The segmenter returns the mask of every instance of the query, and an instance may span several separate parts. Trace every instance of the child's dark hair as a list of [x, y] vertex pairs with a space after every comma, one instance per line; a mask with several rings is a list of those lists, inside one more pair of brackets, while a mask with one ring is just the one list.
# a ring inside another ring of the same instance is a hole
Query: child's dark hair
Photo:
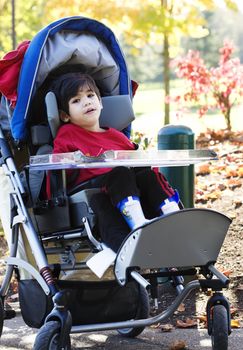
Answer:
[[99, 99], [101, 98], [99, 90], [95, 82], [91, 76], [87, 74], [79, 73], [67, 73], [54, 80], [56, 81], [52, 84], [51, 91], [53, 91], [57, 99], [58, 108], [62, 110], [69, 115], [69, 102], [71, 98], [77, 95], [79, 90], [85, 87], [87, 87], [97, 95]]

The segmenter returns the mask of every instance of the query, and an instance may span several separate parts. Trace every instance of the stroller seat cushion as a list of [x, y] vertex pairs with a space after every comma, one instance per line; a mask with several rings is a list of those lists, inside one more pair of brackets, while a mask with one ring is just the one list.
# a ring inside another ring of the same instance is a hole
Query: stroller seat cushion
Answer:
[[[33, 145], [38, 146], [48, 144], [50, 144], [51, 140], [51, 135], [49, 127], [46, 125], [36, 125], [31, 127], [31, 138]], [[44, 152], [43, 154], [45, 154]]]

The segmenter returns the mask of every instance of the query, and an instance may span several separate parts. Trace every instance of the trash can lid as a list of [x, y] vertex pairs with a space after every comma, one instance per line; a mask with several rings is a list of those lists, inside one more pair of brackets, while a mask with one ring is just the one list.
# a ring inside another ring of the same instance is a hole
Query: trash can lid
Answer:
[[183, 125], [173, 125], [169, 124], [160, 129], [158, 135], [164, 135], [162, 136], [171, 135], [194, 135], [194, 133], [191, 128], [188, 127]]

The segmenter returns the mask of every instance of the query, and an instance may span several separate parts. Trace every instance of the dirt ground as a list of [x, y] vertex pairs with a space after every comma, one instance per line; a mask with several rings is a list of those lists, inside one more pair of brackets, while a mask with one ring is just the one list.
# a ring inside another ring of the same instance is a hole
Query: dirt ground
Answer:
[[[209, 132], [199, 135], [197, 142], [197, 148], [210, 148], [218, 153], [219, 160], [196, 166], [195, 205], [197, 207], [211, 208], [220, 212], [230, 217], [232, 221], [219, 255], [216, 266], [221, 272], [230, 277], [230, 286], [228, 290], [224, 291], [224, 295], [229, 299], [231, 305], [232, 327], [238, 328], [243, 327], [243, 223], [243, 138], [242, 133], [228, 133], [224, 131], [213, 132]], [[189, 327], [191, 320], [197, 319], [197, 325], [200, 327], [205, 327], [205, 309], [208, 296], [200, 293], [196, 293], [188, 298], [181, 310], [173, 318], [172, 323], [178, 325], [178, 318], [185, 321], [186, 319]]]
[[[202, 207], [214, 209], [228, 216], [228, 217], [233, 220], [220, 253], [217, 263], [217, 265], [221, 271], [224, 271], [232, 277], [243, 277], [243, 245], [242, 241], [243, 237], [243, 137], [240, 133], [229, 136], [221, 132], [210, 134], [203, 134], [198, 138], [197, 147], [205, 147], [205, 144], [211, 144], [211, 148], [217, 152], [219, 160], [214, 162], [197, 166], [196, 171], [196, 185], [195, 202], [197, 207]], [[223, 139], [229, 137], [230, 140]]]
[[[197, 148], [210, 148], [218, 153], [219, 160], [209, 163], [201, 164], [196, 167], [195, 206], [214, 209], [228, 216], [233, 220], [223, 245], [216, 265], [218, 269], [230, 277], [231, 282], [228, 290], [224, 292], [231, 304], [233, 323], [233, 327], [238, 328], [243, 328], [243, 246], [242, 242], [243, 236], [243, 136], [239, 133], [227, 133], [223, 131], [215, 133], [209, 131], [200, 135], [197, 142]], [[196, 326], [203, 328], [205, 327], [205, 307], [208, 296], [203, 294], [193, 293], [190, 296], [172, 318], [168, 320], [168, 327], [175, 327], [179, 328]], [[159, 308], [162, 309], [167, 307], [173, 300], [175, 296], [170, 286], [161, 286], [159, 301], [160, 301]], [[0, 236], [0, 258], [7, 254], [7, 246], [3, 236]], [[3, 266], [0, 262], [0, 277], [4, 270]], [[16, 294], [16, 288], [12, 294]], [[162, 328], [165, 326], [157, 325]]]

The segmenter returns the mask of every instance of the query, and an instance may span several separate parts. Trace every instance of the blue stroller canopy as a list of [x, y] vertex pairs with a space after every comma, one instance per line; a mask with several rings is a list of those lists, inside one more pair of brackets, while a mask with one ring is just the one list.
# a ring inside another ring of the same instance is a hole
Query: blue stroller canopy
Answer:
[[[93, 65], [87, 73], [92, 72], [94, 79], [102, 77], [105, 88], [105, 94], [110, 95], [126, 94], [131, 96], [131, 83], [123, 53], [113, 32], [105, 25], [95, 20], [78, 16], [74, 17], [64, 18], [52, 23], [43, 29], [35, 36], [26, 52], [21, 68], [20, 76], [18, 84], [18, 94], [17, 103], [12, 116], [11, 125], [11, 130], [13, 138], [18, 141], [26, 139], [27, 133], [26, 126], [29, 115], [29, 109], [32, 98], [38, 88], [52, 70], [65, 64], [81, 64], [85, 66], [79, 52], [80, 47], [79, 36], [84, 36], [86, 45], [82, 58], [90, 46], [90, 39], [92, 46], [94, 40], [98, 41], [95, 55], [97, 58]], [[93, 53], [86, 55], [88, 60], [94, 56]], [[70, 52], [70, 44], [73, 40], [73, 46]], [[107, 89], [107, 85], [113, 85]], [[44, 61], [44, 72], [42, 66]], [[66, 47], [68, 41], [69, 48]], [[97, 64], [102, 66], [97, 68]]]

